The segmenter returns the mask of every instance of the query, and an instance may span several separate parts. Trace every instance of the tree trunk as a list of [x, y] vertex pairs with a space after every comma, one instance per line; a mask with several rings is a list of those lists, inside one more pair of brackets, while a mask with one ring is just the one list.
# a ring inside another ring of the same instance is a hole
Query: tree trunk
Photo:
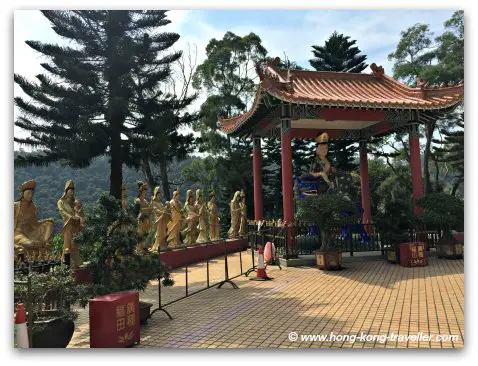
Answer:
[[440, 185], [439, 182], [439, 175], [440, 171], [438, 162], [436, 157], [434, 155], [433, 157], [434, 163], [436, 171], [435, 174], [435, 192], [437, 192], [441, 191]]
[[142, 164], [142, 169], [149, 187], [152, 192], [156, 186], [156, 182], [152, 173], [151, 170], [148, 158], [144, 155], [142, 158], [141, 166]]
[[160, 158], [160, 171], [161, 175], [162, 187], [163, 195], [164, 199], [169, 201], [171, 198], [170, 188], [167, 170], [168, 166], [165, 155], [164, 153], [161, 153]]
[[122, 173], [122, 168], [123, 162], [121, 140], [121, 136], [119, 131], [111, 138], [110, 161], [110, 195], [111, 195], [118, 199], [121, 199]]
[[426, 124], [425, 128], [426, 136], [426, 143], [424, 153], [424, 166], [423, 170], [424, 174], [424, 196], [432, 192], [431, 182], [430, 179], [429, 162], [431, 154], [431, 144], [433, 137], [433, 133], [435, 129], [436, 122], [431, 122], [433, 123]]
[[453, 185], [453, 186], [451, 194], [453, 196], [455, 196], [458, 189], [461, 183], [459, 180]]

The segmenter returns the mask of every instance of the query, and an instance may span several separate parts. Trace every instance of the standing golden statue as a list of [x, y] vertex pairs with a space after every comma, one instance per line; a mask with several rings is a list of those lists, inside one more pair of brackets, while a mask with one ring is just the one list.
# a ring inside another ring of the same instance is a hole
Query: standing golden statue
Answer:
[[208, 209], [209, 217], [210, 239], [211, 241], [218, 240], [219, 240], [219, 224], [220, 218], [218, 217], [217, 210], [217, 206], [215, 203], [215, 195], [214, 191], [210, 191], [209, 196]]
[[228, 237], [231, 238], [236, 238], [239, 236], [240, 220], [241, 215], [240, 198], [240, 191], [236, 191], [234, 196], [230, 203], [231, 222], [231, 226], [228, 232]]
[[241, 212], [240, 221], [239, 236], [243, 236], [247, 234], [247, 210], [246, 199], [244, 190], [241, 190], [240, 197], [240, 204]]
[[199, 228], [199, 234], [196, 240], [197, 243], [203, 243], [208, 241], [207, 236], [207, 217], [208, 215], [206, 203], [204, 201], [202, 192], [199, 188], [196, 192], [196, 204], [195, 202], [196, 210], [197, 214], [198, 212]]
[[155, 214], [155, 222], [156, 230], [154, 243], [150, 251], [158, 252], [158, 248], [163, 249], [167, 248], [167, 226], [170, 218], [167, 212], [167, 208], [162, 204], [161, 199], [160, 192], [160, 188], [158, 185], [154, 190], [153, 196], [151, 202], [151, 206]]
[[167, 236], [168, 247], [171, 248], [178, 247], [182, 245], [180, 236], [182, 223], [182, 216], [180, 198], [180, 192], [178, 187], [173, 194], [173, 199], [169, 202], [169, 206], [171, 211], [171, 221], [167, 225], [168, 238]]
[[187, 227], [185, 231], [185, 235], [184, 244], [186, 245], [190, 245], [196, 242], [197, 234], [197, 227], [199, 216], [196, 210], [196, 205], [195, 207], [194, 200], [192, 190], [188, 190], [186, 196], [186, 201], [184, 207], [185, 216], [186, 216]]
[[127, 207], [127, 203], [126, 188], [125, 184], [122, 184], [121, 189], [121, 205], [122, 209], [126, 209]]
[[70, 264], [72, 268], [77, 268], [83, 263], [80, 256], [79, 249], [79, 245], [73, 241], [73, 234], [80, 232], [83, 228], [82, 224], [84, 217], [79, 216], [75, 207], [75, 200], [74, 196], [75, 188], [72, 180], [68, 180], [65, 185], [63, 194], [57, 204], [58, 209], [64, 221], [64, 225], [60, 232], [63, 234], [63, 246], [62, 259], [64, 260], [66, 254], [70, 253]]
[[37, 210], [35, 205], [32, 200], [36, 186], [36, 182], [32, 179], [20, 185], [21, 195], [20, 199], [14, 202], [14, 247], [15, 257], [20, 254], [38, 256], [46, 252], [50, 244], [52, 235], [54, 228], [54, 220], [50, 218], [38, 221], [37, 218]]
[[136, 184], [138, 184], [138, 196], [135, 200], [135, 205], [139, 206], [138, 222], [137, 227], [137, 233], [142, 236], [144, 236], [143, 239], [138, 242], [136, 249], [139, 252], [144, 252], [148, 251], [148, 235], [151, 231], [152, 227], [152, 209], [147, 199], [146, 200], [148, 187], [146, 183], [140, 181]]

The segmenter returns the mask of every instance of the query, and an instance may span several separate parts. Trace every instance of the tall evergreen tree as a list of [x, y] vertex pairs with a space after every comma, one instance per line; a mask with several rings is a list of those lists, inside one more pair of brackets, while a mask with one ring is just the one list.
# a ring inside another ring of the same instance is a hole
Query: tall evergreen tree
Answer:
[[326, 42], [324, 46], [312, 45], [312, 52], [315, 57], [308, 62], [318, 71], [354, 72], [359, 73], [367, 67], [365, 61], [368, 56], [359, 54], [361, 53], [359, 48], [355, 46], [357, 40], [350, 40], [350, 37], [338, 34], [335, 30]]
[[[42, 11], [43, 15], [51, 22], [52, 28], [58, 35], [70, 43], [66, 46], [44, 43], [37, 41], [25, 41], [30, 47], [47, 57], [48, 61], [41, 64], [48, 73], [37, 75], [38, 83], [33, 83], [19, 75], [15, 75], [14, 80], [30, 98], [16, 97], [15, 102], [21, 113], [15, 124], [29, 132], [31, 136], [24, 138], [14, 138], [16, 142], [38, 149], [38, 154], [17, 159], [16, 163], [45, 165], [57, 161], [73, 167], [86, 167], [97, 156], [106, 155], [110, 156], [110, 194], [119, 199], [121, 191], [123, 163], [138, 164], [137, 150], [142, 148], [144, 142], [158, 132], [158, 126], [171, 119], [168, 110], [175, 106], [174, 97], [158, 98], [158, 84], [164, 81], [169, 72], [169, 65], [181, 56], [180, 52], [167, 53], [168, 49], [180, 38], [176, 33], [157, 33], [157, 28], [171, 23], [166, 17], [166, 11], [116, 11]], [[147, 93], [140, 97], [139, 91]]]
[[281, 144], [280, 139], [272, 138], [265, 138], [262, 150], [263, 163], [262, 176], [263, 185], [264, 189], [263, 210], [265, 218], [274, 218], [281, 217], [283, 210], [282, 187], [281, 153]]
[[441, 134], [445, 136], [443, 140], [434, 139], [433, 142], [439, 145], [434, 148], [434, 154], [438, 156], [438, 161], [448, 163], [455, 170], [453, 180], [453, 186], [451, 191], [451, 195], [455, 195], [460, 185], [464, 183], [464, 135], [464, 113], [458, 113], [450, 120], [448, 128], [441, 129]]
[[[368, 66], [365, 62], [367, 55], [362, 55], [359, 48], [355, 45], [357, 40], [350, 40], [350, 37], [338, 34], [335, 30], [323, 46], [314, 45], [312, 52], [315, 57], [308, 62], [318, 71], [351, 72], [360, 73]], [[331, 141], [329, 145], [329, 155], [337, 168], [343, 170], [353, 170], [357, 165], [355, 161], [358, 150], [357, 144], [346, 141]]]

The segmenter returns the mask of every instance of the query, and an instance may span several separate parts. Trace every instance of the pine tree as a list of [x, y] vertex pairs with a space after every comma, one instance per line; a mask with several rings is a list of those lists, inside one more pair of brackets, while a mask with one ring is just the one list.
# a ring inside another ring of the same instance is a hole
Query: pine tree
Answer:
[[[338, 34], [335, 30], [326, 42], [324, 46], [312, 45], [314, 58], [308, 62], [318, 71], [323, 71], [346, 72], [360, 73], [368, 66], [365, 62], [367, 56], [362, 54], [359, 48], [355, 46], [357, 40], [350, 40], [350, 37]], [[335, 167], [341, 170], [352, 170], [357, 166], [354, 162], [358, 148], [357, 144], [352, 144], [347, 141], [331, 141], [329, 144], [329, 155], [334, 163]]]
[[440, 147], [434, 147], [434, 154], [438, 155], [438, 161], [450, 164], [457, 172], [455, 176], [451, 194], [455, 195], [460, 185], [464, 183], [464, 113], [459, 113], [455, 118], [451, 118], [449, 124], [450, 128], [445, 128], [440, 131], [443, 136], [444, 134], [444, 140], [433, 139], [433, 142], [442, 146]]
[[44, 165], [57, 161], [75, 168], [87, 167], [95, 157], [107, 154], [110, 158], [110, 194], [119, 199], [121, 190], [123, 164], [135, 165], [139, 164], [137, 152], [144, 148], [144, 143], [160, 130], [165, 120], [172, 123], [170, 110], [174, 105], [174, 97], [159, 98], [158, 87], [169, 74], [169, 65], [181, 56], [180, 52], [169, 53], [165, 52], [180, 38], [176, 33], [157, 33], [155, 29], [171, 22], [166, 17], [166, 11], [42, 11], [43, 15], [51, 22], [53, 31], [70, 43], [66, 46], [44, 43], [37, 41], [25, 41], [31, 47], [49, 59], [41, 65], [48, 73], [37, 75], [38, 83], [33, 83], [16, 74], [14, 80], [30, 98], [15, 97], [15, 103], [22, 114], [14, 124], [31, 133], [27, 138], [15, 138], [16, 142], [38, 149], [36, 155], [17, 159], [16, 163]]
[[315, 147], [313, 142], [308, 140], [300, 139], [293, 139], [292, 144], [293, 177], [296, 178], [300, 177], [304, 172], [310, 172], [311, 163], [315, 157]]
[[367, 57], [366, 55], [360, 55], [361, 52], [359, 48], [355, 46], [357, 40], [350, 40], [350, 37], [339, 34], [335, 31], [326, 42], [324, 46], [313, 45], [312, 53], [314, 54], [314, 58], [309, 61], [312, 67], [319, 71], [353, 72], [359, 73], [367, 67], [365, 61]]
[[264, 188], [263, 193], [264, 197], [263, 201], [264, 217], [275, 218], [282, 217], [283, 208], [282, 191], [282, 181], [281, 158], [281, 144], [280, 139], [272, 138], [265, 138], [262, 150], [262, 163], [263, 167], [262, 172], [262, 179]]

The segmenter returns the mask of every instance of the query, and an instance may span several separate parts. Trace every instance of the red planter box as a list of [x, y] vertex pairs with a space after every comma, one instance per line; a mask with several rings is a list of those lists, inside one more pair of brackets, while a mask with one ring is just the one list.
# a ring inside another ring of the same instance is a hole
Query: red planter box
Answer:
[[182, 248], [172, 250], [160, 253], [160, 258], [163, 263], [172, 268], [184, 267], [183, 266], [196, 263], [217, 257], [224, 256], [226, 248], [228, 253], [233, 253], [248, 248], [248, 243], [246, 238], [234, 239], [227, 240], [227, 243], [223, 240], [213, 243], [208, 243], [208, 245], [202, 244], [186, 249]]
[[89, 305], [90, 348], [124, 348], [140, 342], [140, 323], [139, 300], [139, 293], [134, 291], [126, 291], [111, 294], [90, 300]]
[[410, 242], [408, 243], [400, 243], [400, 265], [407, 267], [418, 267], [427, 265], [426, 250], [426, 244], [423, 242]]

